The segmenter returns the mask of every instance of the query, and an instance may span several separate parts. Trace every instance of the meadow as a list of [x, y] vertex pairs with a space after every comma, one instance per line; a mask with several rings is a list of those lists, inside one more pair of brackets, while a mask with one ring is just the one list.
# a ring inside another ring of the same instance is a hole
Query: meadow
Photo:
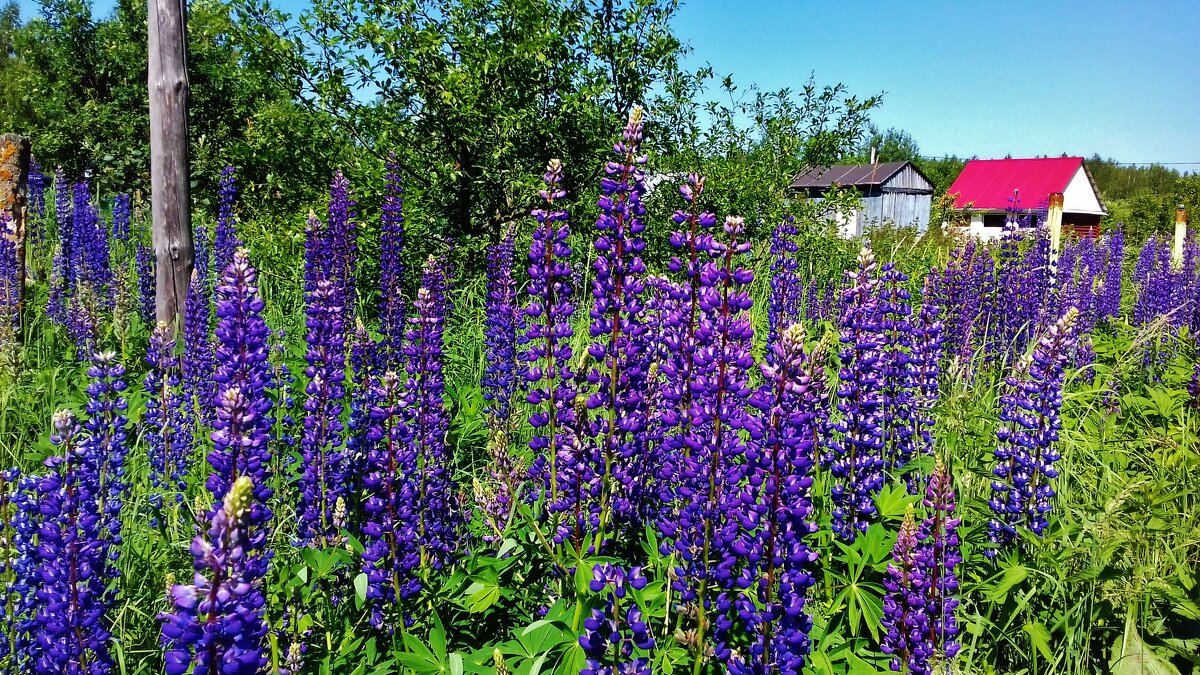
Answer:
[[1200, 672], [1200, 378], [1195, 335], [1200, 326], [1200, 241], [1190, 236], [1176, 258], [1169, 235], [1128, 242], [1120, 226], [1052, 251], [1042, 214], [1013, 213], [1003, 238], [986, 243], [884, 228], [859, 241], [838, 241], [804, 208], [775, 224], [711, 211], [701, 175], [648, 194], [640, 112], [633, 113], [603, 171], [593, 220], [568, 211], [561, 162], [546, 165], [541, 207], [503, 227], [483, 262], [455, 241], [417, 242], [434, 256], [415, 258], [399, 173], [391, 166], [376, 209], [357, 206], [354, 185], [336, 173], [325, 213], [309, 216], [302, 241], [271, 235], [268, 225], [239, 221], [236, 172], [223, 172], [215, 221], [197, 215], [195, 269], [180, 330], [154, 321], [153, 255], [146, 221], [128, 195], [93, 195], [87, 183], [36, 173], [30, 184], [28, 261], [18, 261], [11, 237], [0, 238], [0, 673], [559, 673], [1064, 673], [1163, 674]]

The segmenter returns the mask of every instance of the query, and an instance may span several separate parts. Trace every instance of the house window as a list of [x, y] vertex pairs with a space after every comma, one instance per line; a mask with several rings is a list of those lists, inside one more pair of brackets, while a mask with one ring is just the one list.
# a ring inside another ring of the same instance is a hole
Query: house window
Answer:
[[999, 228], [1004, 227], [1007, 216], [1004, 214], [984, 214], [983, 219], [983, 225], [986, 227], [994, 227]]

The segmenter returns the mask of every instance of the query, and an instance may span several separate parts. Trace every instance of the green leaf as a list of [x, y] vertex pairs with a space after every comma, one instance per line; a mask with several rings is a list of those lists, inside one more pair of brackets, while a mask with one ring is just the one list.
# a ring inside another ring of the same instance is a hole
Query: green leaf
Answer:
[[353, 581], [356, 597], [360, 603], [365, 603], [368, 586], [368, 578], [366, 573], [360, 573], [355, 577]]
[[1003, 603], [1009, 591], [1024, 580], [1028, 575], [1028, 569], [1019, 565], [1015, 565], [1006, 569], [1003, 577], [998, 584], [989, 591], [987, 595], [988, 601], [994, 603]]
[[1050, 644], [1050, 634], [1047, 628], [1040, 622], [1032, 622], [1024, 625], [1022, 630], [1028, 635], [1031, 643], [1039, 652], [1044, 659], [1048, 660], [1052, 659], [1052, 652]]
[[1126, 630], [1113, 641], [1109, 665], [1112, 675], [1180, 675], [1179, 669], [1150, 649], [1141, 638], [1135, 626], [1127, 621]]

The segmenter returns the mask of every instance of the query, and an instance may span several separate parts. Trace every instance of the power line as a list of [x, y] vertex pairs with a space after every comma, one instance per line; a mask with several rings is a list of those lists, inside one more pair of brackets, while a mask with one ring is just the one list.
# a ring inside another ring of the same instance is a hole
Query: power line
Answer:
[[[1153, 165], [1162, 166], [1200, 166], [1200, 160], [1188, 162], [1122, 162], [1110, 161], [1106, 159], [1100, 159], [1102, 163], [1118, 166], [1149, 166]], [[929, 160], [953, 160], [970, 161], [972, 157], [964, 157], [956, 155], [948, 156], [921, 156], [922, 159]], [[1089, 159], [1085, 157], [1085, 162]]]

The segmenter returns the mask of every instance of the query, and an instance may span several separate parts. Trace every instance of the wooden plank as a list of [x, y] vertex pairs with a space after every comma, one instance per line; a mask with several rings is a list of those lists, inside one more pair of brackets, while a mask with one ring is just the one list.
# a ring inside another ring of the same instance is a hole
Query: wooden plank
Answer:
[[152, 236], [156, 260], [156, 318], [178, 328], [182, 323], [182, 312], [193, 265], [194, 252], [190, 216], [190, 184], [187, 113], [190, 90], [187, 74], [186, 49], [186, 0], [151, 0], [148, 4], [148, 43], [149, 63], [148, 74], [151, 150]]

